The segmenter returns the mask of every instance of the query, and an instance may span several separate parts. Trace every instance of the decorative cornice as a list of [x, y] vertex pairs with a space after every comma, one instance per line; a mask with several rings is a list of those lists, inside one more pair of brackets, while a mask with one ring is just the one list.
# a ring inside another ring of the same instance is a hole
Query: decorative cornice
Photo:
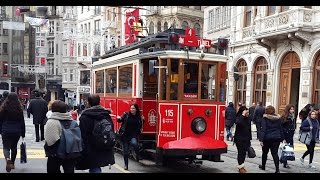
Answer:
[[310, 45], [312, 44], [312, 37], [311, 33], [307, 32], [303, 32], [299, 31], [300, 32], [296, 32], [294, 35], [298, 38], [306, 42]]

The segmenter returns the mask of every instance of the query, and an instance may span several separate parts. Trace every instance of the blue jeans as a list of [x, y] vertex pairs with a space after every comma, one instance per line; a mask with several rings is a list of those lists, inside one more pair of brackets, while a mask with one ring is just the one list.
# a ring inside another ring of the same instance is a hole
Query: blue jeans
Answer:
[[100, 167], [95, 167], [97, 168], [91, 168], [89, 169], [89, 173], [101, 173], [102, 172]]
[[[126, 166], [128, 166], [128, 161], [130, 149], [129, 148], [130, 146], [129, 145], [133, 146], [133, 147], [135, 151], [137, 156], [138, 156], [139, 150], [139, 146], [138, 143], [137, 138], [133, 137], [134, 138], [124, 139], [123, 142], [123, 147], [124, 161]], [[136, 157], [138, 158], [140, 157]]]
[[232, 134], [231, 129], [232, 127], [227, 126], [226, 128], [227, 136], [227, 140], [229, 140], [229, 136], [231, 139], [233, 137]]

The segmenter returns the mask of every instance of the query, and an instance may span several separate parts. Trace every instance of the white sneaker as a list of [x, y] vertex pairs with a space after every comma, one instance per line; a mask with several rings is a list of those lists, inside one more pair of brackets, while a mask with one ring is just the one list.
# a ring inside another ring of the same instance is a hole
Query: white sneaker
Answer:
[[304, 165], [304, 159], [302, 158], [300, 158], [301, 165]]
[[309, 163], [308, 168], [315, 169], [317, 168], [313, 165], [311, 164], [310, 164]]

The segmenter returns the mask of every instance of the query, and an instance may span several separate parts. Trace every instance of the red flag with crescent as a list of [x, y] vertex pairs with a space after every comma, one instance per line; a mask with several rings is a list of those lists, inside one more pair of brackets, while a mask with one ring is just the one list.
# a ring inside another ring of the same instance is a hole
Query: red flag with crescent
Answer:
[[131, 12], [126, 12], [125, 32], [125, 43], [128, 44], [133, 43], [135, 40], [136, 38], [136, 34], [137, 36], [139, 32], [135, 30], [134, 25], [134, 23], [139, 21], [139, 9], [136, 9]]

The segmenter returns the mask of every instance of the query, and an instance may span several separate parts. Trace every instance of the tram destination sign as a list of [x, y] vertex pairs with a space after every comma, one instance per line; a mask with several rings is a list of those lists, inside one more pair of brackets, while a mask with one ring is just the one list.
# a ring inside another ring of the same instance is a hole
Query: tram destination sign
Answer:
[[186, 46], [199, 47], [200, 45], [204, 45], [206, 49], [207, 48], [211, 48], [211, 40], [209, 39], [198, 38], [197, 39], [195, 30], [191, 28], [188, 28], [184, 31], [186, 32], [184, 36], [180, 36], [178, 42], [181, 45]]

